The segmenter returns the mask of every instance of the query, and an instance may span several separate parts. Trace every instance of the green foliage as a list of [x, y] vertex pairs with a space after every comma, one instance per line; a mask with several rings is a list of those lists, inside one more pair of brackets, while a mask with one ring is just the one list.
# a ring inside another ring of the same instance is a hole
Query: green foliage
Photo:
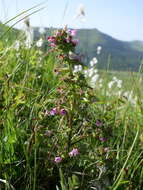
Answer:
[[[84, 70], [82, 62], [75, 56], [75, 45], [66, 28], [60, 31], [60, 36], [54, 35], [56, 42], [56, 46], [51, 51], [43, 52], [39, 49], [34, 47], [27, 49], [22, 45], [17, 50], [12, 46], [7, 49], [1, 40], [0, 46], [0, 150], [0, 188], [5, 189], [31, 190], [50, 189], [72, 190], [76, 189], [83, 190], [97, 189], [125, 190], [130, 189], [137, 190], [141, 190], [143, 184], [142, 180], [143, 174], [142, 162], [143, 148], [143, 135], [142, 126], [143, 120], [142, 116], [143, 112], [142, 101], [142, 83], [139, 82], [141, 75], [132, 73], [131, 78], [129, 78], [129, 73], [122, 72], [122, 73], [99, 71], [103, 81], [102, 87], [99, 87], [98, 82], [93, 89], [81, 71], [74, 73], [74, 69], [75, 65], [82, 65]], [[115, 95], [117, 88], [108, 89], [108, 83], [111, 79], [115, 75], [125, 82], [124, 91], [131, 90], [137, 96], [137, 100], [134, 104], [123, 95]], [[70, 37], [70, 42], [64, 40]], [[128, 87], [131, 81], [132, 81], [132, 87]], [[72, 54], [68, 53], [72, 50]]]
[[5, 42], [3, 44], [4, 46], [6, 42], [7, 45], [11, 45], [12, 43], [13, 42], [17, 39], [20, 33], [19, 30], [11, 28], [10, 27], [5, 25], [0, 22], [0, 41], [1, 41]]

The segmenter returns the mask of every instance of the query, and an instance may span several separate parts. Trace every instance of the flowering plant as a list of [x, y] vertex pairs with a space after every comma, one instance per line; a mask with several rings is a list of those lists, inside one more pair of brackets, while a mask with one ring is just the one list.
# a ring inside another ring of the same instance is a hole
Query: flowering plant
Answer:
[[[49, 52], [55, 56], [56, 56], [56, 63], [54, 66], [54, 74], [58, 81], [57, 86], [53, 93], [48, 97], [46, 110], [45, 113], [45, 120], [49, 121], [52, 125], [48, 128], [53, 131], [51, 142], [52, 144], [49, 150], [49, 159], [58, 167], [62, 168], [64, 172], [65, 168], [66, 163], [66, 176], [71, 175], [70, 167], [75, 167], [77, 171], [81, 171], [82, 167], [87, 159], [89, 152], [93, 158], [94, 156], [89, 149], [89, 146], [87, 146], [87, 142], [91, 140], [94, 141], [97, 146], [97, 151], [101, 154], [98, 158], [108, 152], [104, 150], [108, 149], [106, 142], [106, 132], [104, 132], [104, 123], [100, 119], [96, 119], [96, 114], [95, 116], [89, 111], [91, 106], [96, 103], [97, 97], [93, 94], [95, 94], [94, 89], [90, 87], [86, 80], [85, 75], [83, 70], [85, 66], [82, 62], [82, 56], [76, 53], [76, 46], [79, 42], [75, 38], [76, 30], [70, 30], [66, 27], [55, 32], [54, 32], [53, 36], [48, 37], [48, 41], [51, 48]], [[97, 63], [97, 61], [94, 57], [93, 62]], [[75, 162], [78, 158], [78, 164]], [[102, 153], [101, 151], [101, 145], [103, 150]], [[91, 149], [94, 147], [90, 147]]]

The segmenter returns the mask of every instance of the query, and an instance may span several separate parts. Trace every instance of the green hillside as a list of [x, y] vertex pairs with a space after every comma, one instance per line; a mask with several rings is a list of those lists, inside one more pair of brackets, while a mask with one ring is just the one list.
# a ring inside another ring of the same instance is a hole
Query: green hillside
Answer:
[[143, 45], [142, 48], [142, 52], [141, 50], [141, 46], [132, 42], [125, 42], [117, 40], [107, 35], [100, 32], [96, 29], [88, 29], [84, 30], [80, 29], [78, 32], [78, 36], [80, 40], [79, 47], [78, 47], [80, 52], [81, 50], [87, 57], [87, 63], [94, 57], [96, 56], [96, 52], [97, 48], [98, 45], [102, 46], [102, 52], [100, 56], [98, 56], [99, 62], [99, 63], [98, 67], [103, 69], [107, 68], [109, 56], [110, 56], [110, 69], [117, 70], [130, 70], [137, 71], [141, 62], [141, 60], [143, 57]]
[[143, 41], [133, 41], [131, 42], [130, 43], [131, 47], [136, 50], [139, 51], [143, 52]]

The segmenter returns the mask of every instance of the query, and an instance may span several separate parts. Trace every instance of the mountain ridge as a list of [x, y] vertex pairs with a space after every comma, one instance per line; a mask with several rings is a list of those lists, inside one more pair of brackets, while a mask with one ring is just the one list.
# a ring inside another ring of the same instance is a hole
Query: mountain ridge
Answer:
[[[97, 65], [98, 68], [103, 69], [120, 70], [122, 71], [127, 70], [134, 71], [138, 71], [142, 60], [143, 58], [143, 42], [138, 40], [130, 41], [125, 41], [119, 40], [109, 35], [102, 32], [95, 28], [91, 29], [77, 29], [77, 36], [76, 36], [79, 40], [79, 44], [77, 48], [77, 51], [85, 56], [84, 62], [88, 65], [88, 64], [93, 57], [98, 57], [99, 62]], [[34, 30], [36, 39], [38, 40], [40, 33], [38, 32], [39, 28], [40, 27], [35, 27]], [[56, 28], [45, 28], [46, 31], [49, 36]], [[97, 46], [101, 46], [102, 47], [102, 51], [100, 55], [97, 55], [96, 50], [97, 50]]]
[[[77, 48], [77, 52], [83, 54], [84, 56], [84, 62], [87, 66], [93, 57], [97, 57], [98, 58], [98, 62], [97, 67], [100, 69], [105, 69], [126, 71], [138, 71], [140, 67], [140, 65], [143, 59], [143, 41], [136, 40], [130, 41], [125, 41], [119, 40], [107, 34], [106, 34], [95, 28], [91, 29], [91, 28], [87, 29], [83, 28], [85, 29], [77, 29], [77, 34], [78, 35], [75, 37], [79, 39], [79, 43]], [[33, 27], [35, 41], [37, 41], [40, 37], [40, 30], [39, 32], [40, 27]], [[57, 28], [52, 27], [48, 28], [49, 27], [44, 27], [47, 36], [51, 35], [53, 31], [57, 29]], [[8, 26], [3, 25], [5, 24], [0, 23], [0, 34], [8, 29]], [[16, 37], [17, 29], [12, 29], [11, 33], [12, 39], [13, 41]], [[101, 45], [102, 49], [102, 50], [100, 55], [97, 55], [97, 47]], [[15, 33], [15, 38], [13, 38], [13, 37]], [[10, 36], [9, 39], [11, 39]]]

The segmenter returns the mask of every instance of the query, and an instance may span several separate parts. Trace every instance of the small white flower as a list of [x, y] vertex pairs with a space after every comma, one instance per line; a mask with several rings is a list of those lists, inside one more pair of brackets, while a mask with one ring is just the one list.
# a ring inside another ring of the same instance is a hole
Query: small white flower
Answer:
[[96, 69], [94, 69], [94, 73], [97, 73], [99, 71]]
[[88, 78], [88, 70], [84, 70], [84, 72], [83, 72], [86, 78], [87, 76]]
[[91, 83], [96, 83], [99, 77], [99, 75], [98, 74], [94, 75], [91, 79]]
[[96, 75], [94, 75], [91, 79], [90, 83], [91, 87], [93, 87], [94, 88], [96, 84], [97, 80], [98, 82], [99, 76], [97, 73]]
[[94, 65], [94, 63], [91, 59], [90, 64], [90, 66], [93, 67]]
[[131, 91], [128, 96], [129, 97], [127, 97], [129, 102], [133, 103], [134, 101], [133, 95], [133, 91]]
[[78, 66], [79, 68], [78, 67], [79, 71], [82, 71], [82, 66], [81, 65]]
[[69, 51], [69, 56], [71, 56], [75, 54], [71, 51]]
[[5, 142], [9, 141], [8, 140], [8, 136], [5, 136], [3, 140]]
[[101, 45], [100, 47], [99, 45], [97, 48], [97, 51], [101, 51], [102, 49]]
[[116, 82], [117, 81], [118, 81], [117, 77], [114, 76], [112, 80]]
[[94, 73], [94, 69], [92, 68], [88, 70], [88, 76], [91, 77], [92, 77], [92, 76]]
[[43, 39], [42, 38], [40, 39], [36, 42], [36, 46], [38, 47], [42, 47], [43, 43]]
[[117, 87], [120, 88], [122, 87], [122, 80], [117, 80], [116, 83], [117, 83]]
[[94, 57], [90, 62], [90, 66], [93, 67], [98, 63], [98, 61], [96, 57]]
[[73, 72], [76, 73], [82, 71], [82, 66], [80, 65], [75, 65], [74, 68]]
[[127, 99], [131, 104], [135, 105], [137, 102], [137, 96], [133, 97], [133, 91], [129, 92], [128, 90], [126, 93], [125, 91], [123, 95], [126, 99], [127, 97]]
[[100, 54], [102, 49], [101, 45], [100, 47], [99, 45], [97, 48], [97, 54]]
[[46, 31], [44, 27], [40, 27], [39, 29], [39, 33], [42, 34], [46, 33]]
[[103, 85], [102, 82], [103, 84], [103, 79], [100, 79], [98, 82], [99, 84], [100, 89]]
[[78, 72], [78, 66], [76, 65], [75, 64], [73, 72], [75, 73]]
[[131, 92], [127, 91], [123, 93], [123, 96], [126, 98], [128, 98], [130, 93]]
[[100, 78], [99, 83], [102, 83], [103, 81], [103, 79], [101, 79]]
[[115, 82], [116, 81], [111, 81], [108, 83], [108, 87], [111, 89]]
[[93, 60], [95, 64], [98, 62], [98, 61], [96, 57], [94, 57]]
[[121, 96], [122, 92], [123, 91], [117, 91], [116, 95], [117, 93], [117, 96]]

